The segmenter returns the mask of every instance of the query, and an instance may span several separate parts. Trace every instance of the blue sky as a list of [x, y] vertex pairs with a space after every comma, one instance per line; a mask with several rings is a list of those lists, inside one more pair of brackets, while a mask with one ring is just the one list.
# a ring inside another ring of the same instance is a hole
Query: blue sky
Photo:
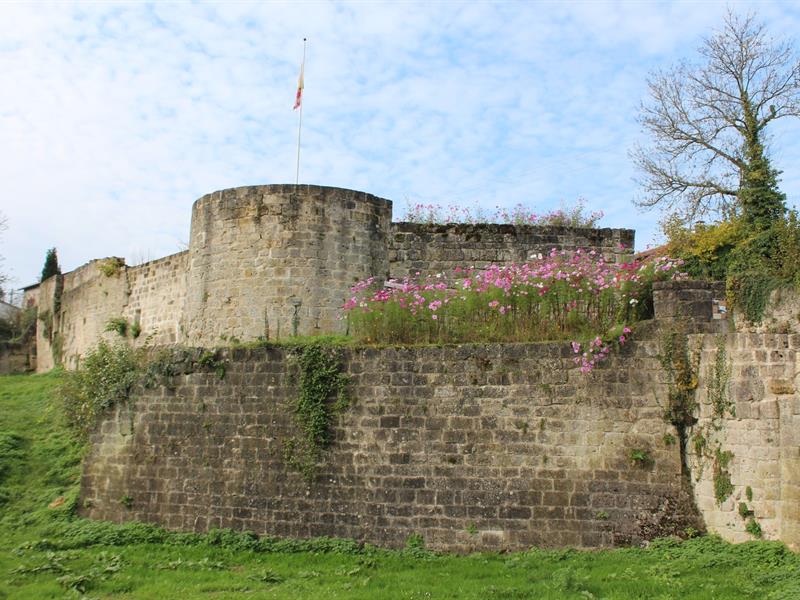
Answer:
[[[540, 212], [584, 198], [589, 209], [605, 211], [604, 226], [636, 228], [638, 249], [656, 241], [658, 213], [640, 213], [630, 202], [640, 193], [627, 151], [642, 137], [636, 116], [649, 72], [693, 56], [703, 36], [720, 27], [727, 4], [740, 12], [754, 10], [776, 38], [800, 32], [800, 4], [768, 2], [682, 2], [460, 3], [456, 2], [156, 3], [0, 3], [0, 178], [4, 188], [0, 203], [9, 225], [0, 242], [4, 270], [21, 286], [37, 280], [47, 248], [57, 246], [63, 269], [70, 270], [93, 258], [116, 255], [135, 263], [180, 251], [188, 240], [191, 202], [208, 192], [241, 185], [293, 182], [298, 114], [291, 110], [304, 37], [309, 39], [305, 82], [301, 182], [358, 189], [393, 200], [398, 220], [408, 203], [426, 202], [495, 208], [523, 203]], [[782, 121], [772, 130], [772, 155], [791, 205], [800, 199], [800, 124]]]

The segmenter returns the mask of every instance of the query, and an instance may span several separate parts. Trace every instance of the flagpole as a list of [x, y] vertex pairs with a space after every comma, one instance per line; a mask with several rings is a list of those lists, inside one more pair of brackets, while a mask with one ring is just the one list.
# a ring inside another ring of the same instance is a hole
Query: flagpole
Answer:
[[[300, 184], [299, 183], [300, 150], [301, 144], [301, 132], [302, 124], [303, 104], [301, 100], [300, 104], [298, 132], [297, 151], [296, 174], [296, 185]], [[304, 46], [303, 59], [301, 69], [301, 73], [304, 77], [304, 68], [306, 56], [306, 48], [307, 38], [303, 38]]]

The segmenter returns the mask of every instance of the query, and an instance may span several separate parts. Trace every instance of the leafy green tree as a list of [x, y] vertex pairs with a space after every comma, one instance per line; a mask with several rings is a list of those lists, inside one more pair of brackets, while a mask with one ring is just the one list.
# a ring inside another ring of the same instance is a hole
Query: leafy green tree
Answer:
[[61, 274], [61, 270], [58, 261], [56, 248], [50, 248], [47, 252], [45, 261], [41, 276], [41, 281], [44, 281], [54, 275]]
[[636, 203], [643, 207], [660, 207], [688, 224], [706, 216], [741, 217], [750, 230], [762, 230], [785, 213], [785, 198], [776, 185], [779, 172], [771, 165], [764, 146], [768, 126], [777, 119], [800, 116], [800, 62], [790, 42], [772, 40], [753, 16], [741, 17], [729, 11], [721, 30], [704, 40], [698, 52], [702, 60], [697, 63], [682, 62], [669, 70], [656, 72], [648, 79], [649, 99], [641, 105], [640, 122], [652, 141], [648, 147], [637, 146], [631, 154], [642, 175], [644, 194]]

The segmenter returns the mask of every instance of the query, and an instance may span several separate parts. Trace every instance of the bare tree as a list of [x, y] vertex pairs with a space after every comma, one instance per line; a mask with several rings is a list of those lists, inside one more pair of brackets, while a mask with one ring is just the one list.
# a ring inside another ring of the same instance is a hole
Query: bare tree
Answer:
[[[722, 30], [705, 39], [699, 50], [701, 64], [681, 63], [671, 69], [653, 73], [648, 80], [649, 99], [642, 104], [639, 119], [644, 129], [652, 138], [652, 146], [634, 148], [630, 154], [640, 171], [644, 194], [636, 203], [643, 207], [659, 207], [690, 222], [706, 215], [729, 216], [742, 213], [755, 219], [763, 212], [770, 218], [783, 211], [783, 197], [777, 189], [777, 172], [770, 166], [764, 150], [765, 129], [773, 121], [783, 117], [800, 116], [800, 63], [790, 43], [771, 39], [753, 16], [741, 17], [729, 11]], [[770, 188], [767, 195], [742, 192], [760, 185]], [[770, 205], [752, 208], [753, 202]]]

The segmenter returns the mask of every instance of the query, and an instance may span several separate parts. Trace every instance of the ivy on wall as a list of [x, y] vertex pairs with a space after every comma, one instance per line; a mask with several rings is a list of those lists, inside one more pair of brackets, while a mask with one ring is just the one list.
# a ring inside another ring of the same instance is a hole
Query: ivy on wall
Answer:
[[284, 457], [290, 467], [298, 470], [309, 483], [314, 475], [323, 452], [331, 443], [331, 428], [334, 417], [349, 405], [347, 387], [350, 378], [342, 371], [339, 356], [335, 348], [325, 347], [317, 342], [298, 348], [296, 357], [300, 372], [298, 393], [295, 399], [293, 410], [295, 423], [299, 431], [298, 435], [287, 441], [284, 447]]

